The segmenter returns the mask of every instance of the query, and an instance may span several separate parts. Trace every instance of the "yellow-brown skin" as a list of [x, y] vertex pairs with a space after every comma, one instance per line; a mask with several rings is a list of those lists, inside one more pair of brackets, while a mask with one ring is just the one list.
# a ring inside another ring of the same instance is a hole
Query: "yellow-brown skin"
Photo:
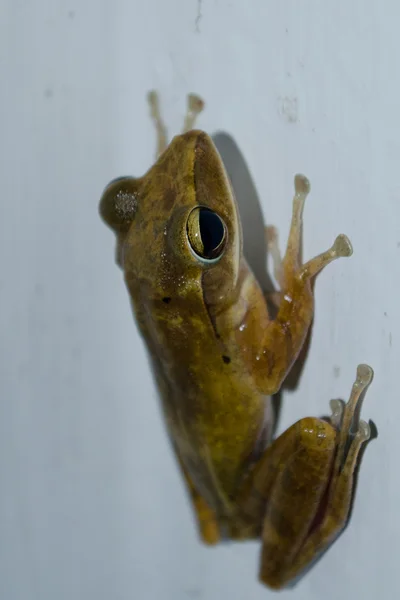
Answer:
[[[192, 130], [176, 137], [165, 150], [159, 124], [161, 154], [153, 167], [141, 178], [126, 178], [114, 181], [105, 189], [100, 208], [102, 216], [118, 235], [117, 259], [123, 270], [136, 318], [150, 354], [170, 435], [191, 495], [203, 541], [212, 545], [224, 537], [237, 538], [261, 537], [263, 544], [260, 579], [273, 588], [282, 587], [301, 572], [344, 526], [348, 513], [352, 490], [353, 471], [360, 446], [367, 436], [366, 424], [362, 423], [353, 443], [347, 448], [350, 423], [356, 402], [353, 395], [343, 414], [338, 410], [331, 424], [314, 418], [302, 419], [270, 445], [272, 414], [269, 396], [277, 392], [301, 349], [313, 316], [312, 276], [336, 257], [350, 254], [351, 246], [342, 235], [331, 250], [302, 266], [299, 261], [302, 205], [308, 191], [308, 181], [297, 176], [293, 221], [286, 254], [282, 264], [277, 266], [281, 287], [276, 320], [271, 320], [265, 298], [242, 254], [242, 231], [236, 203], [224, 166], [210, 137], [202, 131]], [[192, 210], [200, 206], [212, 209], [225, 225], [224, 247], [214, 262], [205, 261], [194, 252], [188, 232], [188, 220]], [[363, 371], [355, 383], [355, 391], [364, 389], [370, 379]], [[315, 522], [318, 509], [328, 503], [330, 507]]]

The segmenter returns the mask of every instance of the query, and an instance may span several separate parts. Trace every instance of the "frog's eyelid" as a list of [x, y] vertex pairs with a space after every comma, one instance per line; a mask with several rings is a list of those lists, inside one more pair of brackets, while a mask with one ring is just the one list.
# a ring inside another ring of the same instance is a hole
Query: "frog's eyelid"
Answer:
[[187, 238], [190, 251], [194, 258], [199, 262], [204, 264], [208, 264], [208, 265], [217, 263], [222, 257], [223, 256], [225, 251], [222, 251], [220, 255], [218, 257], [211, 259], [207, 259], [202, 257], [195, 252], [191, 246], [189, 239]]

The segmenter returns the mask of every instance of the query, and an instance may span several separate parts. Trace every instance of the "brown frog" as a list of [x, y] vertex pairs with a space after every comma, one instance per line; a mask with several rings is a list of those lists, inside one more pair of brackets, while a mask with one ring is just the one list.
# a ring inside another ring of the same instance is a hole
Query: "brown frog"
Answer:
[[[117, 261], [123, 270], [137, 321], [146, 343], [158, 385], [169, 433], [192, 499], [202, 541], [213, 545], [223, 538], [236, 539], [260, 538], [262, 545], [260, 579], [272, 588], [281, 588], [298, 576], [334, 539], [346, 523], [352, 496], [354, 470], [361, 446], [370, 437], [368, 424], [355, 418], [360, 398], [372, 379], [372, 368], [360, 364], [348, 404], [331, 401], [332, 415], [329, 422], [314, 417], [302, 418], [273, 442], [271, 436], [273, 420], [270, 396], [278, 391], [301, 350], [313, 317], [313, 277], [333, 260], [353, 253], [349, 240], [341, 234], [329, 250], [303, 264], [300, 255], [303, 205], [309, 192], [309, 182], [304, 176], [296, 175], [292, 219], [285, 257], [281, 261], [274, 236], [269, 239], [280, 291], [271, 297], [276, 306], [276, 316], [272, 318], [263, 292], [243, 256], [241, 222], [230, 181], [212, 140], [205, 132], [191, 129], [204, 104], [199, 97], [190, 94], [184, 132], [167, 145], [166, 131], [160, 115], [157, 95], [153, 91], [148, 97], [158, 133], [158, 157], [153, 167], [141, 178], [124, 177], [109, 183], [99, 204], [102, 217], [117, 235]], [[353, 419], [357, 430], [351, 434]]]

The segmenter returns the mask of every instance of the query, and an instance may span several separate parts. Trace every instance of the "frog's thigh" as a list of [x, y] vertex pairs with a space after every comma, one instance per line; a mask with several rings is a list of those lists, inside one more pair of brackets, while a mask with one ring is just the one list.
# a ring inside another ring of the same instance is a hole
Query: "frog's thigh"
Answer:
[[[351, 433], [353, 420], [359, 420], [355, 413], [365, 391], [372, 379], [372, 369], [366, 365], [358, 365], [357, 378], [353, 386], [349, 401], [343, 406], [341, 401], [331, 400], [332, 415], [331, 422], [337, 432], [334, 464], [323, 478], [328, 484], [324, 494], [316, 504], [317, 510], [311, 510], [311, 503], [318, 498], [312, 489], [315, 479], [309, 477], [308, 468], [312, 471], [313, 465], [306, 463], [298, 465], [296, 474], [295, 460], [289, 470], [289, 492], [292, 496], [295, 517], [292, 521], [281, 519], [281, 509], [277, 510], [278, 518], [268, 510], [263, 532], [263, 550], [260, 575], [262, 581], [272, 587], [280, 588], [300, 574], [307, 567], [330, 545], [345, 526], [348, 516], [352, 497], [354, 473], [360, 451], [364, 443], [369, 439], [370, 433], [369, 425], [363, 421], [358, 421], [358, 427], [354, 434]], [[293, 536], [292, 522], [312, 514], [312, 519], [308, 521], [307, 528], [297, 538], [292, 545], [287, 546], [287, 540]], [[303, 502], [308, 503], [309, 515], [301, 507]], [[288, 551], [288, 558], [282, 557], [282, 546]], [[322, 480], [317, 478], [315, 493]], [[278, 495], [273, 491], [274, 501], [279, 501]]]
[[239, 499], [239, 504], [248, 518], [259, 522], [263, 544], [260, 575], [262, 581], [272, 587], [280, 587], [288, 581], [287, 574], [292, 568], [316, 517], [319, 506], [327, 489], [335, 452], [337, 432], [329, 423], [315, 418], [304, 418], [292, 426], [285, 432], [267, 449], [254, 470], [251, 479], [247, 481]]
[[220, 532], [218, 522], [214, 511], [209, 506], [203, 498], [198, 492], [191, 479], [179, 456], [178, 455], [178, 460], [188, 489], [191, 497], [192, 503], [197, 519], [200, 535], [203, 542], [209, 545], [213, 545], [218, 543], [220, 539]]

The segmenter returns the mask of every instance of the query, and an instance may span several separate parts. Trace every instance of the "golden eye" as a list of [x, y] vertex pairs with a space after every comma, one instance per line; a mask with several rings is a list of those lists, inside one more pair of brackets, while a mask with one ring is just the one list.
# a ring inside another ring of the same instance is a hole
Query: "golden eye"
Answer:
[[213, 211], [207, 208], [201, 207], [196, 207], [190, 212], [187, 223], [187, 234], [190, 245], [193, 252], [198, 258], [206, 262], [216, 260], [221, 257], [225, 246], [227, 234], [225, 225], [221, 218]]

